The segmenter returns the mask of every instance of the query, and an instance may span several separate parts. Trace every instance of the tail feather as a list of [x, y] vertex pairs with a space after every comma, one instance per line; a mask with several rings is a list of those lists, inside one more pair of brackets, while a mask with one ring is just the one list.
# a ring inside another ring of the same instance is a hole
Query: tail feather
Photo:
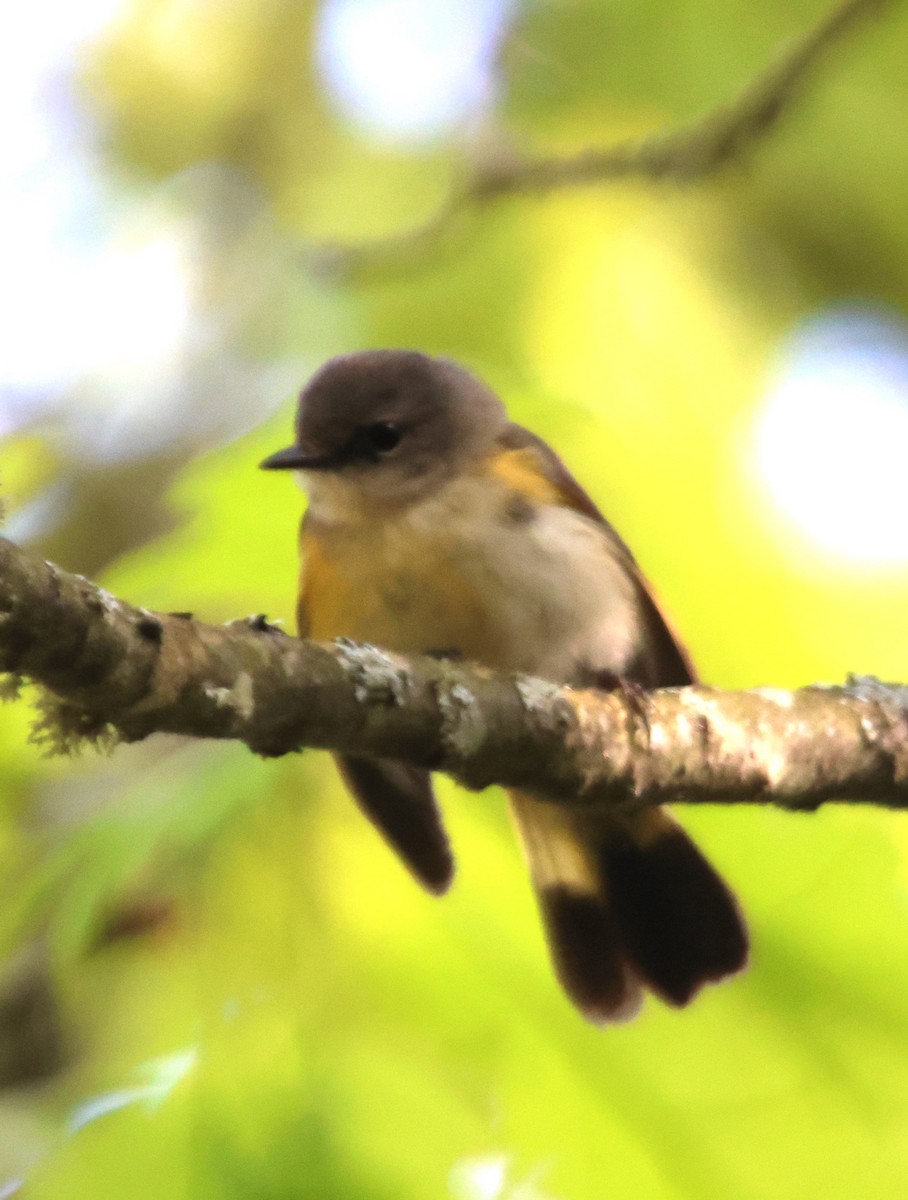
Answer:
[[568, 995], [587, 1018], [596, 1023], [617, 1022], [630, 1019], [638, 1012], [642, 1001], [640, 985], [621, 948], [618, 930], [608, 908], [597, 893], [580, 893], [559, 885], [548, 886], [539, 892], [539, 900], [557, 976]]
[[680, 1007], [688, 1003], [703, 984], [717, 981], [742, 969], [747, 959], [747, 935], [739, 909], [728, 887], [687, 835], [667, 814], [653, 811], [638, 818], [632, 829], [613, 829], [602, 846], [602, 869], [609, 883], [612, 908], [623, 948], [644, 983], [669, 1003]]
[[597, 859], [595, 842], [583, 833], [579, 816], [567, 810], [517, 793], [510, 793], [512, 808], [537, 895], [555, 970], [567, 994], [588, 1019], [598, 1023], [630, 1019], [639, 1009], [642, 998], [640, 985], [621, 946], [619, 932], [602, 887], [601, 866]]
[[722, 880], [683, 831], [665, 812], [652, 810], [621, 822], [539, 801], [513, 792], [511, 802], [537, 894], [555, 968], [565, 991], [587, 1017], [596, 1022], [628, 1020], [640, 1006], [643, 985], [672, 1005], [685, 1005], [704, 983], [715, 981], [742, 968], [747, 958], [747, 935], [735, 901]]

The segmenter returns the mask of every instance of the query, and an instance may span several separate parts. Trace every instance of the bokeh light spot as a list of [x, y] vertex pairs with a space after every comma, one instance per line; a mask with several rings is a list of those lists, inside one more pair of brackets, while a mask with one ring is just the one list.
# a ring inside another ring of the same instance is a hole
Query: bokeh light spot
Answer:
[[863, 564], [884, 566], [908, 561], [908, 483], [905, 466], [908, 450], [908, 326], [885, 313], [859, 310], [838, 310], [818, 316], [799, 329], [785, 348], [778, 373], [759, 412], [754, 433], [754, 453], [761, 480], [775, 502], [815, 548], [840, 559]]
[[327, 0], [322, 10], [317, 39], [318, 62], [331, 97], [342, 113], [375, 134], [408, 140], [425, 140], [439, 136], [482, 107], [492, 95], [494, 54], [513, 5], [512, 0], [412, 0]]

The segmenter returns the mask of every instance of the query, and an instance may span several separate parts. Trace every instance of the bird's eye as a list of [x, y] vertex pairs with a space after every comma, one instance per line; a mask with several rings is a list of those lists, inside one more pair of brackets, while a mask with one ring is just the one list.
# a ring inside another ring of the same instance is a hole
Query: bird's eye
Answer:
[[377, 422], [367, 428], [365, 432], [370, 446], [374, 451], [380, 454], [388, 453], [396, 448], [402, 438], [401, 430], [395, 424], [388, 422]]

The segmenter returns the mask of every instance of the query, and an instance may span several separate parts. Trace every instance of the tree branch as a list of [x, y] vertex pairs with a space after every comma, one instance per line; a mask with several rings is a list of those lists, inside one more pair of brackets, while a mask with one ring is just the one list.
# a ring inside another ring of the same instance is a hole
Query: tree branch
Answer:
[[450, 774], [471, 788], [501, 783], [574, 804], [634, 806], [669, 801], [773, 804], [806, 810], [832, 799], [908, 808], [908, 689], [855, 679], [848, 687], [724, 692], [701, 687], [656, 691], [641, 697], [576, 690], [528, 677], [498, 675], [482, 668], [421, 658], [406, 659], [344, 640], [329, 645], [297, 640], [275, 630], [257, 618], [214, 627], [182, 615], [149, 613], [0, 539], [0, 669], [35, 680], [54, 694], [41, 728], [59, 749], [105, 734], [129, 742], [160, 732], [240, 740], [260, 755], [279, 755], [308, 747], [397, 759]]
[[813, 28], [790, 44], [730, 102], [711, 111], [690, 125], [570, 156], [532, 159], [515, 156], [479, 164], [436, 214], [418, 226], [367, 242], [314, 246], [307, 251], [308, 262], [322, 274], [344, 278], [389, 267], [404, 268], [433, 249], [474, 209], [507, 195], [545, 192], [559, 188], [629, 179], [691, 183], [713, 174], [767, 135], [791, 108], [814, 70], [840, 41], [863, 21], [892, 7], [895, 0], [846, 0], [832, 8]]

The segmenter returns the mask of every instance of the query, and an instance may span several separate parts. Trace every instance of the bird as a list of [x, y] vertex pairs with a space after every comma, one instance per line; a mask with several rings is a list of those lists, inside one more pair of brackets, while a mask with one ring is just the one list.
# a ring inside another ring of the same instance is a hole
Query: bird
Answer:
[[[317, 370], [300, 393], [293, 443], [262, 461], [263, 469], [294, 471], [309, 498], [300, 533], [301, 568], [297, 620], [299, 636], [320, 640], [353, 639], [403, 654], [446, 656], [576, 687], [645, 689], [688, 685], [697, 678], [688, 654], [672, 631], [629, 548], [547, 442], [509, 419], [501, 398], [477, 376], [451, 360], [408, 349], [370, 349], [334, 357]], [[511, 789], [509, 802], [535, 890], [555, 972], [567, 996], [587, 1019], [598, 1024], [624, 1021], [636, 1014], [647, 991], [674, 1008], [686, 1005], [704, 985], [737, 973], [748, 961], [748, 934], [733, 892], [674, 818], [660, 806], [624, 813], [554, 803], [541, 796]], [[428, 771], [390, 760], [338, 754], [339, 773], [360, 808], [426, 890], [441, 895], [453, 881], [454, 861]]]

